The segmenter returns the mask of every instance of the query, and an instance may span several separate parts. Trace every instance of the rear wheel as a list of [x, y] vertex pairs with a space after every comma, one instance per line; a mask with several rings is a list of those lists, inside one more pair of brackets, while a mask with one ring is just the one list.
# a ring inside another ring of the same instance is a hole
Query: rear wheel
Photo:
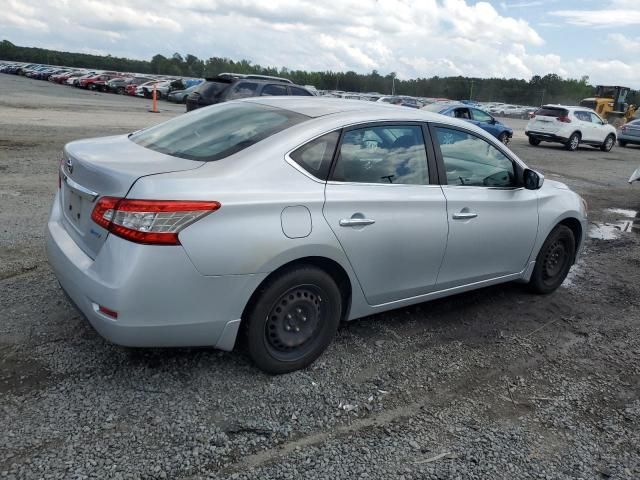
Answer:
[[605, 142], [601, 145], [600, 150], [604, 152], [610, 152], [613, 147], [615, 143], [615, 139], [614, 135], [609, 135], [605, 140]]
[[125, 92], [125, 88], [121, 86], [122, 87], [117, 87], [116, 93], [120, 95], [123, 95]]
[[533, 146], [538, 146], [541, 142], [541, 140], [536, 137], [532, 136], [530, 136], [528, 137], [529, 141], [529, 144]]
[[566, 277], [571, 267], [575, 254], [575, 238], [571, 229], [564, 225], [559, 225], [554, 228], [545, 241], [536, 259], [536, 264], [529, 283], [530, 290], [542, 294], [547, 294], [556, 290], [562, 283]]
[[336, 283], [327, 272], [312, 266], [299, 266], [282, 272], [263, 286], [248, 313], [243, 320], [243, 326], [245, 330], [248, 353], [258, 368], [268, 373], [279, 374], [291, 372], [308, 366], [327, 348], [335, 334], [341, 318], [342, 306], [342, 297]]
[[498, 138], [500, 142], [504, 144], [504, 145], [508, 145], [510, 138], [507, 132], [504, 132], [500, 134]]
[[575, 151], [578, 149], [580, 142], [581, 137], [579, 133], [575, 132], [570, 137], [568, 141], [564, 144], [566, 149], [570, 151]]

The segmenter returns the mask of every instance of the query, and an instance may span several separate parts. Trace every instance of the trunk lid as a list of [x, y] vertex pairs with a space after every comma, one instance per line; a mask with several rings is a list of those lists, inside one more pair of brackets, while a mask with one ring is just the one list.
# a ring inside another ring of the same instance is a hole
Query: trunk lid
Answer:
[[125, 197], [135, 181], [144, 176], [194, 169], [202, 166], [204, 162], [184, 159], [163, 154], [141, 146], [129, 140], [126, 135], [77, 141], [67, 144], [64, 149], [60, 173], [61, 177], [60, 199], [65, 229], [85, 253], [92, 258], [96, 256], [109, 233], [91, 220], [91, 214], [98, 198], [105, 196]]

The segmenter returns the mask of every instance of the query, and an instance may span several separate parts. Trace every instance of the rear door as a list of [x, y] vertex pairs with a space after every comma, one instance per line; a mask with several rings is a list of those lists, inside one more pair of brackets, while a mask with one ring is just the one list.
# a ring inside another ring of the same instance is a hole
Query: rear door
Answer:
[[431, 129], [441, 174], [442, 189], [446, 198], [449, 230], [446, 252], [438, 278], [437, 285], [438, 290], [459, 286], [518, 273], [526, 268], [536, 238], [538, 225], [538, 201], [536, 192], [524, 189], [519, 183], [519, 167], [499, 146], [469, 131], [444, 125], [432, 125]]
[[630, 137], [635, 137], [634, 140], [640, 141], [640, 120], [636, 120], [626, 124], [622, 127], [623, 135]]
[[324, 216], [343, 248], [359, 281], [368, 303], [376, 305], [423, 294], [433, 290], [446, 246], [447, 232], [446, 204], [442, 190], [437, 183], [434, 153], [431, 148], [427, 150], [424, 139], [428, 132], [418, 123], [376, 123], [347, 129], [343, 133], [325, 192]]

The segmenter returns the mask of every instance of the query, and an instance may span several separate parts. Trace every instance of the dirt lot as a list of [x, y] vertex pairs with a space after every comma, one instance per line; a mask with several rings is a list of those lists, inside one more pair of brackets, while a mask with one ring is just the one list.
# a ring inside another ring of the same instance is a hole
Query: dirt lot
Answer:
[[327, 353], [311, 369], [276, 378], [259, 373], [240, 352], [225, 353], [209, 349], [127, 349], [105, 343], [65, 300], [47, 264], [43, 247], [43, 230], [57, 183], [56, 171], [63, 143], [79, 138], [127, 132], [176, 115], [184, 109], [161, 101], [162, 114], [147, 113], [150, 101], [89, 92], [0, 74], [0, 430], [0, 478], [196, 478], [545, 479], [640, 479], [640, 239], [632, 224], [640, 207], [640, 185], [630, 186], [625, 181], [640, 162], [640, 148], [616, 148], [607, 154], [588, 147], [572, 154], [557, 146], [529, 147], [522, 132], [524, 121], [512, 121], [517, 131], [511, 148], [532, 166], [574, 188], [589, 201], [592, 231], [582, 259], [560, 290], [546, 297], [530, 295], [519, 285], [504, 285], [374, 316], [344, 325]]

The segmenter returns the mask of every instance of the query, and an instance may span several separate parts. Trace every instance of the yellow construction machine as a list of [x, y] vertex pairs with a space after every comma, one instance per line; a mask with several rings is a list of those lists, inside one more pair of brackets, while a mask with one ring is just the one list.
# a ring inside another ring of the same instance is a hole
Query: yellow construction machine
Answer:
[[617, 128], [633, 119], [639, 108], [635, 105], [629, 105], [626, 101], [630, 92], [630, 88], [617, 86], [596, 86], [596, 97], [583, 99], [580, 103], [580, 106], [593, 109], [595, 111], [610, 124], [614, 125]]

